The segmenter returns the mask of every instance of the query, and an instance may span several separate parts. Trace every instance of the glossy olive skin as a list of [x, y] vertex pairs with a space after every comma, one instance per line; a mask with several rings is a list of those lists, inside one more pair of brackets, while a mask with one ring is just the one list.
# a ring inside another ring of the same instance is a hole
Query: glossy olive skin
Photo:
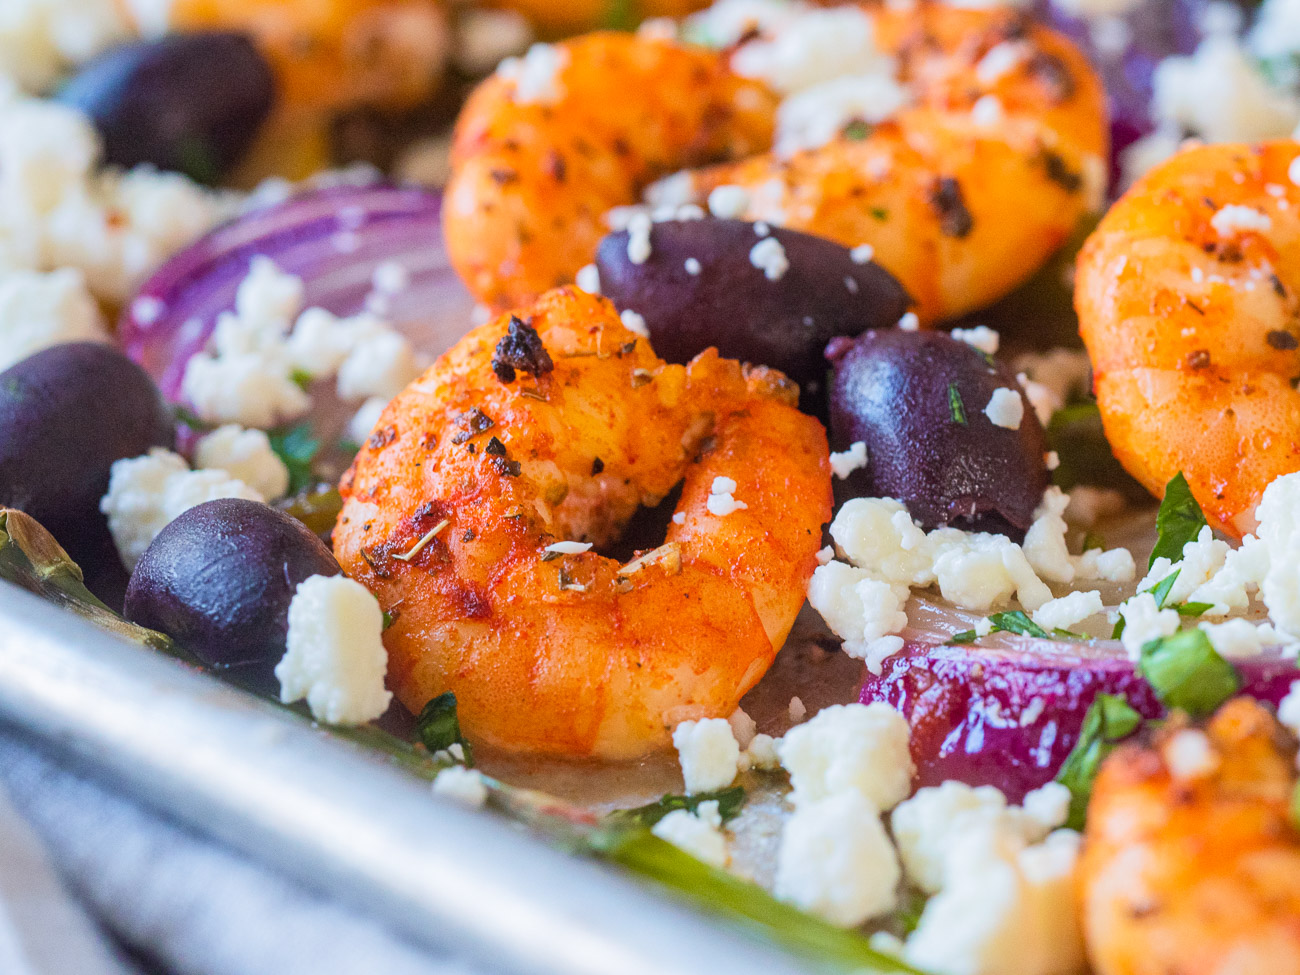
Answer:
[[[913, 517], [927, 529], [946, 525], [1022, 538], [1049, 482], [1045, 461], [1046, 441], [1044, 431], [1011, 370], [982, 352], [943, 333], [892, 329], [866, 333], [856, 339], [834, 339], [826, 353], [835, 370], [830, 397], [832, 444], [840, 451], [857, 441], [865, 442], [870, 463], [841, 483], [845, 497], [894, 497], [906, 503]], [[1018, 430], [995, 426], [984, 411], [996, 388], [1009, 388], [1020, 394], [1025, 412]], [[954, 414], [964, 414], [964, 424]]]
[[341, 570], [329, 549], [303, 524], [268, 505], [240, 499], [220, 499], [193, 507], [167, 526], [150, 544], [132, 574], [126, 593], [125, 616], [135, 623], [166, 633], [210, 668], [262, 693], [275, 693], [278, 687], [273, 670], [285, 652], [288, 608], [297, 586], [312, 575], [338, 575]]
[[[612, 233], [602, 240], [597, 257], [601, 291], [621, 310], [631, 310], [644, 317], [655, 352], [667, 361], [683, 363], [712, 345], [724, 357], [777, 368], [812, 392], [826, 380], [823, 350], [831, 338], [894, 325], [906, 311], [911, 301], [897, 280], [875, 262], [855, 263], [848, 248], [817, 236], [775, 227], [768, 232], [782, 246], [790, 267], [774, 281], [750, 260], [751, 251], [763, 238], [749, 222], [708, 218], [654, 223], [651, 233], [651, 255], [642, 265], [628, 258], [628, 232]], [[691, 259], [699, 262], [699, 272], [691, 275], [685, 264]]]
[[87, 114], [103, 138], [106, 162], [127, 168], [144, 163], [185, 174], [201, 182], [214, 183], [231, 170], [246, 154], [275, 101], [275, 84], [269, 65], [246, 35], [233, 32], [205, 32], [169, 35], [116, 47], [88, 63], [58, 92], [57, 99]]
[[0, 373], [0, 504], [18, 508], [40, 521], [82, 567], [93, 590], [101, 594], [93, 579], [122, 569], [98, 505], [108, 486], [111, 466], [116, 460], [138, 456], [156, 446], [173, 447], [175, 430], [171, 411], [144, 370], [111, 345], [94, 343], [69, 343], [42, 350]]

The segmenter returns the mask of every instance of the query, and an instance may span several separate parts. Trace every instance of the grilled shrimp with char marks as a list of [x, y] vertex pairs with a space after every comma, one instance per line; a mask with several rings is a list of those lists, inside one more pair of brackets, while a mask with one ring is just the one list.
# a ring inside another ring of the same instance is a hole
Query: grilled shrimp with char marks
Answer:
[[1246, 697], [1226, 703], [1205, 727], [1204, 738], [1181, 739], [1202, 733], [1176, 724], [1162, 731], [1153, 746], [1124, 745], [1106, 760], [1093, 788], [1079, 875], [1087, 949], [1097, 975], [1298, 975], [1300, 971], [1300, 837], [1290, 819], [1289, 808], [1296, 781], [1295, 742], [1264, 706]]
[[1125, 467], [1155, 495], [1181, 470], [1214, 527], [1239, 536], [1256, 528], [1254, 511], [1266, 486], [1280, 475], [1300, 470], [1300, 185], [1300, 142], [1281, 141], [1255, 146], [1219, 144], [1188, 149], [1146, 175], [1113, 206], [1079, 255], [1075, 297], [1082, 335], [1093, 363], [1095, 388], [1108, 441]]
[[[610, 302], [569, 287], [548, 293], [529, 309], [476, 328], [389, 406], [340, 487], [346, 501], [334, 534], [335, 552], [348, 574], [368, 585], [395, 620], [385, 635], [394, 690], [412, 712], [448, 689], [456, 693], [465, 730], [475, 740], [510, 750], [607, 758], [632, 758], [668, 744], [672, 727], [682, 720], [727, 716], [769, 667], [802, 605], [831, 503], [828, 446], [821, 424], [795, 409], [796, 388], [778, 372], [745, 368], [708, 350], [686, 366], [663, 364], [644, 339], [625, 329]], [[663, 545], [626, 564], [580, 547], [615, 540], [639, 507], [658, 504], [680, 483], [681, 499]]]
[[636, 203], [653, 179], [678, 172], [672, 182], [652, 189], [676, 202], [703, 202], [718, 185], [738, 186], [748, 194], [741, 218], [776, 223], [833, 239], [847, 246], [873, 245], [876, 260], [904, 283], [924, 320], [955, 316], [993, 301], [1026, 279], [1061, 245], [1100, 196], [1108, 141], [1103, 89], [1084, 57], [1064, 38], [1008, 10], [961, 10], [925, 1], [903, 11], [860, 8], [881, 53], [894, 58], [908, 103], [875, 129], [850, 120], [826, 145], [778, 153], [772, 149], [779, 97], [762, 82], [737, 75], [732, 58], [767, 38], [741, 39], [739, 50], [715, 51], [656, 37], [593, 33], [551, 47], [544, 85], [518, 71], [495, 75], [474, 92], [458, 123], [444, 227], [453, 265], [481, 300], [501, 308], [568, 280], [593, 257], [611, 207]]

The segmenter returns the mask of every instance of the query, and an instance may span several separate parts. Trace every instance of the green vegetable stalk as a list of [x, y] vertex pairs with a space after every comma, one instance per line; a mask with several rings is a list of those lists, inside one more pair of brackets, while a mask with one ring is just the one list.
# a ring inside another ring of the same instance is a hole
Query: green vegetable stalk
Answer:
[[[688, 808], [707, 798], [717, 799], [728, 815], [733, 815], [743, 800], [743, 790], [735, 789], [707, 797], [669, 797], [657, 804], [604, 818], [554, 797], [485, 777], [491, 807], [534, 830], [564, 850], [614, 863], [664, 886], [693, 903], [802, 957], [821, 970], [866, 973], [920, 975], [916, 969], [874, 948], [859, 933], [838, 928], [778, 901], [760, 887], [703, 863], [653, 835], [647, 827], [673, 808]], [[0, 578], [38, 595], [126, 639], [193, 665], [194, 659], [166, 635], [127, 622], [94, 597], [84, 586], [81, 570], [40, 523], [21, 512], [0, 507]], [[292, 719], [360, 747], [420, 779], [431, 780], [449, 763], [434, 759], [429, 748], [465, 742], [460, 732], [453, 699], [439, 698], [436, 707], [422, 717], [422, 743], [416, 746], [372, 725], [353, 728], [317, 726], [300, 708], [283, 707]]]

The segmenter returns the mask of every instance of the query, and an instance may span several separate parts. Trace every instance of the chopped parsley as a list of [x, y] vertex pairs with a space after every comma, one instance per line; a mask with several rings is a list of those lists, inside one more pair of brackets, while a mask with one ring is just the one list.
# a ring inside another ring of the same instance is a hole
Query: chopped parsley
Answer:
[[744, 787], [734, 786], [719, 791], [689, 795], [666, 794], [655, 802], [639, 807], [615, 811], [606, 818], [610, 821], [649, 828], [671, 812], [682, 809], [697, 814], [700, 804], [711, 801], [717, 801], [720, 815], [724, 823], [735, 817], [743, 806], [746, 796]]
[[458, 743], [463, 750], [465, 765], [472, 767], [474, 763], [471, 745], [462, 734], [458, 719], [456, 695], [450, 691], [432, 699], [423, 707], [416, 721], [417, 737], [432, 754], [449, 749]]
[[1094, 699], [1085, 716], [1077, 742], [1063, 763], [1055, 781], [1066, 786], [1071, 793], [1070, 812], [1065, 826], [1078, 830], [1083, 829], [1092, 786], [1101, 764], [1117, 743], [1137, 731], [1144, 719], [1121, 697], [1099, 692]]
[[961, 425], [967, 425], [967, 416], [963, 401], [960, 392], [954, 382], [948, 385], [948, 400], [951, 417], [954, 422]]
[[[1017, 610], [993, 614], [988, 619], [991, 625], [991, 632], [1005, 632], [1042, 639], [1087, 640], [1088, 636], [1061, 629], [1055, 629], [1049, 632], [1032, 620], [1025, 612]], [[947, 643], [954, 644], [964, 644], [974, 642], [978, 637], [976, 630], [966, 630], [953, 635]]]
[[1160, 557], [1168, 558], [1172, 562], [1181, 561], [1184, 546], [1197, 538], [1201, 529], [1207, 524], [1203, 511], [1193, 496], [1184, 476], [1180, 471], [1168, 484], [1156, 518], [1158, 538], [1149, 560], [1148, 568]]
[[842, 135], [847, 139], [854, 141], [862, 141], [869, 137], [872, 131], [872, 126], [862, 119], [858, 119], [850, 122], [843, 128]]
[[1141, 649], [1138, 668], [1164, 706], [1183, 710], [1195, 718], [1207, 717], [1240, 688], [1241, 680], [1234, 667], [1215, 650], [1206, 633], [1199, 628], [1186, 630], [1148, 642]]
[[313, 484], [312, 466], [321, 446], [321, 441], [313, 435], [310, 424], [304, 423], [286, 430], [269, 432], [270, 447], [287, 467], [290, 477], [289, 494], [296, 494]]

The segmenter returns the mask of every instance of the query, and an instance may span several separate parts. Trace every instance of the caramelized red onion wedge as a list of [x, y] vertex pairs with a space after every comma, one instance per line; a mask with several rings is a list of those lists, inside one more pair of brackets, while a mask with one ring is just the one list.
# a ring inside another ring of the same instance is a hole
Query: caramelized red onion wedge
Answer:
[[[1088, 706], [1099, 692], [1121, 696], [1145, 717], [1158, 717], [1164, 709], [1119, 642], [1111, 640], [1050, 640], [997, 633], [971, 644], [953, 645], [945, 642], [952, 634], [973, 626], [974, 617], [954, 616], [955, 626], [936, 613], [926, 632], [909, 630], [903, 650], [884, 661], [880, 675], [867, 674], [859, 697], [864, 704], [882, 700], [903, 712], [911, 726], [912, 754], [918, 768], [918, 786], [936, 785], [951, 778], [975, 785], [992, 784], [1003, 790], [1011, 801], [1019, 802], [1025, 793], [1051, 780], [1076, 743]], [[1232, 661], [1243, 681], [1241, 692], [1276, 705], [1300, 676], [1297, 662], [1267, 650], [1256, 658]]]
[[304, 279], [306, 307], [322, 307], [339, 316], [361, 312], [374, 288], [375, 270], [391, 262], [404, 269], [410, 284], [391, 295], [383, 317], [406, 334], [420, 352], [438, 355], [470, 328], [473, 301], [451, 269], [442, 245], [440, 192], [376, 184], [338, 186], [302, 192], [278, 204], [250, 211], [216, 229], [173, 257], [155, 273], [125, 310], [119, 326], [119, 337], [128, 354], [151, 373], [168, 399], [176, 399], [188, 359], [205, 346], [219, 313], [233, 309], [236, 291], [254, 256], [269, 256], [280, 269]]

